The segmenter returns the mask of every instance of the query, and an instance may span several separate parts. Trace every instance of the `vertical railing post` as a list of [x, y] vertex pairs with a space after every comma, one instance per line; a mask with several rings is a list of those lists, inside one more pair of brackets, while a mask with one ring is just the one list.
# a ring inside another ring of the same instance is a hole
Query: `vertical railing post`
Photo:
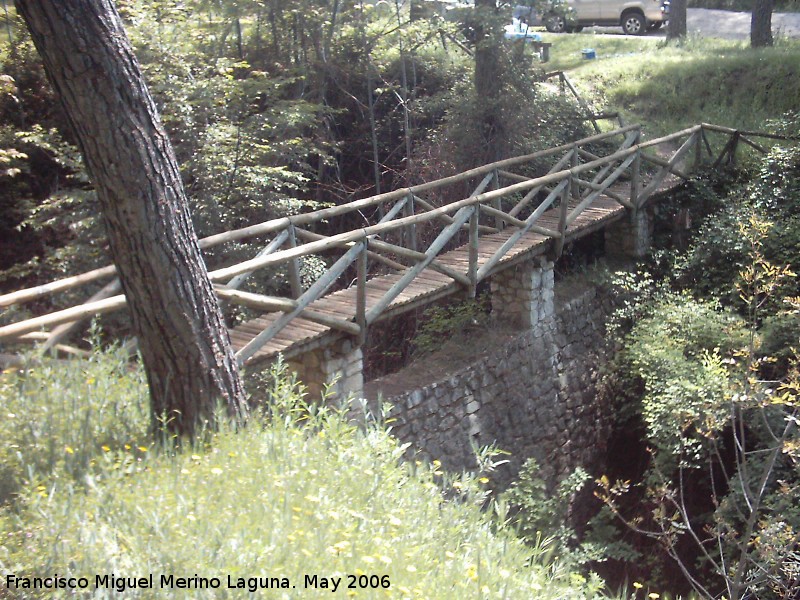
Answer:
[[731, 143], [731, 147], [730, 151], [728, 164], [732, 167], [736, 165], [736, 156], [740, 135], [738, 130], [733, 133]]
[[[292, 258], [289, 262], [289, 277], [292, 297], [295, 299], [299, 298], [303, 292], [300, 279], [299, 258]], [[294, 249], [297, 245], [296, 241], [295, 226], [291, 222], [288, 228], [289, 240], [289, 246]]]
[[475, 298], [477, 289], [478, 251], [479, 246], [478, 231], [480, 212], [480, 204], [475, 204], [469, 222], [469, 254], [468, 275], [470, 283], [469, 290], [469, 298]]
[[[406, 247], [411, 250], [416, 251], [417, 249], [416, 229], [416, 225], [412, 223], [405, 228], [406, 243]], [[404, 216], [408, 217], [415, 215], [414, 195], [410, 191], [407, 196], [404, 208]]]
[[368, 247], [370, 241], [366, 240], [364, 246], [357, 259], [357, 280], [356, 313], [356, 322], [360, 328], [358, 340], [358, 345], [363, 346], [366, 341], [367, 326], [366, 315], [366, 295]]
[[699, 170], [702, 164], [702, 142], [703, 130], [701, 126], [694, 134], [695, 142], [695, 147], [694, 166], [693, 168], [695, 172]]
[[[500, 189], [500, 186], [498, 169], [495, 168], [493, 171], [492, 181], [490, 185], [490, 189], [494, 191]], [[498, 230], [502, 230], [505, 226], [505, 222], [503, 220], [500, 216], [495, 216], [495, 226]], [[499, 197], [492, 200], [492, 207], [498, 210], [502, 210], [502, 201]]]
[[[559, 218], [558, 231], [560, 236], [556, 241], [554, 249], [555, 258], [560, 257], [563, 252], [565, 241], [567, 225], [567, 220], [569, 209], [569, 201], [573, 194], [573, 186], [577, 187], [572, 171], [570, 169], [569, 178], [569, 184], [565, 186], [560, 200], [559, 213]], [[577, 146], [574, 146], [572, 151], [573, 155], [571, 159], [573, 167], [577, 164], [576, 156], [577, 154]]]
[[637, 212], [641, 182], [641, 150], [639, 146], [641, 142], [641, 130], [637, 127], [634, 145], [636, 148], [636, 155], [631, 167], [632, 171], [631, 176], [630, 201], [633, 206], [633, 213]]
[[[580, 189], [571, 171], [570, 176], [570, 185], [568, 186], [570, 190], [570, 195], [574, 200], [579, 201], [580, 199]], [[577, 144], [573, 144], [570, 166], [570, 170], [576, 168], [580, 162], [580, 157]]]

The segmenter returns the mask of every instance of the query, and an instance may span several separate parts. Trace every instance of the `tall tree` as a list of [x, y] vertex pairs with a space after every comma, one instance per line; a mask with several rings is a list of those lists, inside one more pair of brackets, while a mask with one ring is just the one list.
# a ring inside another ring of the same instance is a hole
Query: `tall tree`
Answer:
[[678, 39], [687, 36], [687, 0], [672, 0], [670, 4], [670, 9], [667, 34], [668, 39]]
[[502, 158], [505, 135], [500, 109], [500, 102], [502, 91], [501, 84], [502, 80], [501, 31], [499, 24], [498, 6], [496, 0], [475, 0], [476, 13], [475, 42], [475, 71], [474, 82], [476, 98], [480, 104], [480, 116], [484, 149], [480, 157], [482, 162], [492, 162]]
[[169, 431], [193, 438], [205, 422], [212, 425], [217, 402], [224, 401], [231, 417], [243, 420], [247, 411], [244, 391], [226, 328], [195, 235], [177, 161], [112, 0], [17, 0], [17, 6], [27, 25], [77, 139], [99, 195], [111, 250], [127, 299], [148, 379], [154, 424], [165, 417]]
[[752, 47], [759, 47], [772, 46], [773, 42], [771, 22], [774, 0], [754, 0], [754, 3], [752, 12], [750, 38]]

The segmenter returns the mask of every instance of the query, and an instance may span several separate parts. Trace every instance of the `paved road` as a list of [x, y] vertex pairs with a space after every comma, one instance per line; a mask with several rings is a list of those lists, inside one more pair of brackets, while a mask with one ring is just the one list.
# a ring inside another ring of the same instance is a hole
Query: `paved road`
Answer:
[[[738, 12], [708, 9], [687, 9], [687, 29], [690, 34], [696, 34], [707, 37], [715, 37], [731, 39], [749, 39], [751, 13], [745, 12]], [[773, 35], [800, 38], [800, 13], [774, 13], [772, 19]], [[620, 35], [620, 28], [602, 27], [586, 28], [586, 31], [614, 35]], [[648, 32], [644, 37], [653, 38], [662, 38], [666, 35], [663, 28], [659, 30]]]
[[[749, 39], [751, 14], [746, 12], [737, 12], [721, 10], [701, 9], [687, 9], [687, 29], [689, 33], [696, 33], [708, 37], [717, 37], [735, 39]], [[800, 13], [774, 13], [772, 17], [773, 36], [800, 37]]]

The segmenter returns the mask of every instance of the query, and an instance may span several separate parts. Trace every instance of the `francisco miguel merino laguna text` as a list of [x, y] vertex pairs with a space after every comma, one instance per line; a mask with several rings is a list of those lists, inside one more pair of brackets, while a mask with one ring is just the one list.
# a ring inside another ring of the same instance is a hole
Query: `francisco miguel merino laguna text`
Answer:
[[[218, 577], [202, 577], [196, 574], [191, 577], [179, 577], [161, 574], [157, 579], [152, 573], [142, 577], [121, 577], [113, 573], [96, 575], [92, 578], [83, 577], [61, 576], [56, 573], [52, 576], [42, 577], [20, 577], [10, 573], [5, 576], [6, 589], [41, 589], [45, 590], [68, 589], [88, 589], [93, 582], [95, 589], [113, 589], [120, 593], [132, 589], [155, 589], [156, 585], [162, 589], [215, 589], [223, 587], [223, 580]], [[292, 587], [287, 577], [234, 577], [227, 575], [224, 586], [230, 589], [241, 589], [254, 592], [260, 589], [287, 589]], [[315, 584], [319, 581], [315, 575], [312, 579], [306, 576], [306, 584], [311, 579]], [[328, 587], [326, 584], [313, 587]]]

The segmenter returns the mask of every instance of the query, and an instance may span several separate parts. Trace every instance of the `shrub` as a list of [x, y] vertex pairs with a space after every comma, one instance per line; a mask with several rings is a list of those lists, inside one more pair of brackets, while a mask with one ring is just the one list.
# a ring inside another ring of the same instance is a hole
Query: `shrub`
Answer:
[[749, 333], [742, 319], [712, 302], [700, 302], [682, 294], [670, 294], [656, 302], [649, 314], [634, 324], [619, 358], [620, 364], [630, 377], [643, 381], [642, 415], [647, 428], [648, 441], [657, 449], [655, 456], [665, 462], [658, 467], [669, 474], [679, 464], [695, 464], [704, 457], [701, 448], [704, 437], [721, 429], [732, 391], [723, 361], [728, 360], [747, 343]]
[[484, 294], [476, 298], [450, 304], [431, 306], [424, 311], [421, 324], [417, 333], [411, 342], [414, 349], [415, 354], [421, 355], [430, 353], [442, 347], [444, 342], [463, 333], [473, 327], [482, 326], [486, 324], [490, 301], [489, 296]]

